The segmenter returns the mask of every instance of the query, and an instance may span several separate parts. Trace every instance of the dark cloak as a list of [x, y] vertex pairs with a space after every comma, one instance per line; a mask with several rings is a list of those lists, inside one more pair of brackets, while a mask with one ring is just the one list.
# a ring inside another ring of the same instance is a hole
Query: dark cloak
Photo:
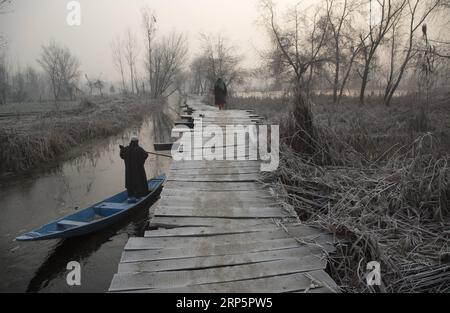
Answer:
[[222, 104], [226, 103], [227, 89], [226, 85], [223, 80], [218, 79], [214, 86], [215, 102], [217, 104]]
[[147, 179], [145, 170], [144, 165], [146, 160], [148, 156], [147, 152], [139, 146], [137, 142], [131, 142], [129, 146], [125, 147], [121, 147], [120, 156], [124, 161], [125, 165], [125, 186], [128, 192], [128, 197], [141, 197], [146, 196], [149, 192]]

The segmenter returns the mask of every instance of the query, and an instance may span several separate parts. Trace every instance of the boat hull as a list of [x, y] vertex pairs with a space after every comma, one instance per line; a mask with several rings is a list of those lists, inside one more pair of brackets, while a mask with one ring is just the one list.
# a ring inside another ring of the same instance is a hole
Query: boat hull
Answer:
[[[63, 239], [85, 235], [96, 232], [120, 221], [133, 212], [148, 207], [159, 195], [163, 187], [163, 183], [165, 180], [165, 175], [161, 175], [148, 181], [150, 192], [147, 196], [140, 199], [135, 203], [130, 203], [126, 202], [127, 196], [126, 190], [120, 193], [81, 211], [45, 225], [40, 228], [23, 235], [16, 238], [17, 241], [32, 241], [56, 239]], [[105, 216], [95, 220], [87, 220], [97, 214], [104, 214]], [[66, 229], [57, 230], [62, 227], [69, 227]], [[115, 209], [107, 206], [116, 206]]]

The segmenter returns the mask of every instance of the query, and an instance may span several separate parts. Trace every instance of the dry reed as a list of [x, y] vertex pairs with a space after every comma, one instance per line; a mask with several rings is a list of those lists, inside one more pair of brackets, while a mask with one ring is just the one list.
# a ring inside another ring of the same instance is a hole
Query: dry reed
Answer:
[[[301, 124], [295, 120], [295, 113], [283, 122], [283, 143], [281, 150], [279, 169], [265, 177], [275, 190], [279, 198], [295, 209], [301, 219], [306, 223], [318, 226], [334, 234], [336, 238], [336, 252], [328, 256], [329, 262], [328, 271], [342, 289], [348, 292], [450, 292], [450, 251], [449, 244], [450, 179], [449, 154], [442, 152], [432, 133], [418, 134], [416, 139], [399, 141], [386, 148], [361, 125], [354, 126], [355, 132], [337, 132], [333, 129], [315, 125], [314, 129], [316, 133], [305, 141], [308, 131], [297, 127]], [[368, 286], [365, 279], [366, 264], [371, 261], [381, 262], [382, 286]], [[314, 153], [306, 153], [292, 142], [314, 142]], [[383, 143], [392, 142], [384, 139]]]

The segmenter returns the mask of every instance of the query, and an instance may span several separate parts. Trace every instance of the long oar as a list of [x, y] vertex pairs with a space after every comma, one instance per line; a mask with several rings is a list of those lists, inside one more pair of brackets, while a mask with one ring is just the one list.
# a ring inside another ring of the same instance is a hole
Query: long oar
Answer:
[[144, 150], [145, 152], [152, 155], [165, 157], [169, 158], [173, 158], [172, 157], [171, 155], [162, 154], [153, 152], [149, 152]]

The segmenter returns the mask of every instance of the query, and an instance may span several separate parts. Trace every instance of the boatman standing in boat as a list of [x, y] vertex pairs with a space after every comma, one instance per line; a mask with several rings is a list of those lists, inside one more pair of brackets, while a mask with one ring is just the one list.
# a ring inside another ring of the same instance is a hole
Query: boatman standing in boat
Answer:
[[120, 145], [120, 157], [124, 160], [125, 166], [125, 186], [127, 190], [129, 199], [130, 202], [134, 202], [138, 198], [146, 196], [149, 192], [148, 183], [144, 166], [146, 160], [148, 156], [148, 154], [143, 148], [138, 145], [138, 136], [133, 136], [131, 139], [130, 145], [126, 147]]

